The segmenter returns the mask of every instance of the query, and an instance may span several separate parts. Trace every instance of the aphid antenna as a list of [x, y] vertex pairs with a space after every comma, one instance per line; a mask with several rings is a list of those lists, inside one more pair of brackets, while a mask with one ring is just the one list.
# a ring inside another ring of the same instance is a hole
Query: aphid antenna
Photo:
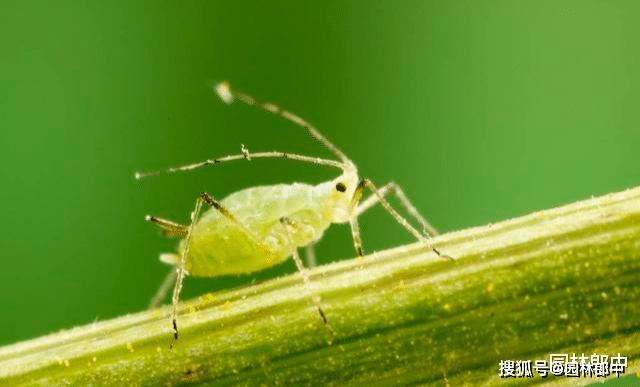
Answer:
[[334, 144], [330, 141], [313, 126], [302, 118], [291, 112], [281, 108], [277, 105], [269, 102], [262, 102], [250, 95], [232, 89], [226, 80], [215, 85], [214, 89], [223, 102], [230, 104], [236, 99], [250, 106], [256, 107], [279, 116], [307, 130], [308, 134], [324, 146], [345, 164], [352, 164], [351, 160]]
[[242, 160], [250, 161], [253, 159], [274, 158], [279, 159], [286, 159], [310, 163], [312, 164], [326, 166], [340, 169], [344, 171], [351, 169], [353, 164], [347, 164], [333, 160], [291, 153], [276, 151], [251, 153], [244, 147], [242, 153], [229, 155], [180, 166], [172, 167], [162, 170], [147, 172], [136, 172], [134, 176], [137, 180], [162, 174], [166, 174], [191, 171], [203, 167], [228, 162]]
[[336, 146], [310, 124], [295, 114], [283, 109], [272, 103], [266, 102], [259, 102], [253, 97], [247, 94], [235, 91], [231, 89], [228, 82], [219, 82], [214, 88], [217, 94], [223, 102], [229, 104], [237, 99], [247, 104], [277, 115], [307, 130], [308, 134], [324, 146], [341, 161], [278, 151], [262, 152], [251, 153], [242, 144], [241, 153], [215, 158], [180, 166], [172, 167], [162, 170], [146, 172], [135, 172], [136, 180], [167, 173], [186, 172], [202, 167], [231, 161], [244, 160], [251, 161], [252, 159], [271, 158], [287, 159], [338, 168], [345, 172], [355, 172], [356, 168], [352, 161]]

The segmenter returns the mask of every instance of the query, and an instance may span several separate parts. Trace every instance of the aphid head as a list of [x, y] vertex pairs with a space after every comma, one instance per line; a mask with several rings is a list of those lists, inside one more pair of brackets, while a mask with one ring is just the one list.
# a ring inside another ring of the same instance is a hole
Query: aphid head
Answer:
[[325, 207], [327, 211], [326, 216], [330, 219], [332, 223], [341, 223], [348, 222], [351, 216], [352, 209], [352, 200], [359, 181], [357, 170], [355, 166], [349, 162], [345, 166], [341, 175], [335, 179], [319, 185], [318, 187], [324, 200]]

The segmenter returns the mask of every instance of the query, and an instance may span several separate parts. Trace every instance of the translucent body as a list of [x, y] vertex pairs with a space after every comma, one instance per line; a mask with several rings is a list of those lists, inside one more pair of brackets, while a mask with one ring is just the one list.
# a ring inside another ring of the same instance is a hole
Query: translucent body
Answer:
[[[233, 193], [221, 201], [222, 206], [250, 231], [251, 235], [215, 208], [211, 208], [204, 212], [194, 227], [186, 263], [187, 272], [193, 276], [215, 277], [220, 275], [252, 273], [280, 263], [290, 257], [296, 248], [304, 246], [320, 239], [327, 228], [333, 223], [347, 222], [350, 215], [350, 205], [353, 189], [342, 192], [335, 190], [336, 184], [341, 182], [347, 186], [356, 187], [357, 175], [354, 169], [352, 173], [344, 174], [336, 180], [314, 185], [299, 183], [252, 187]], [[291, 220], [295, 226], [289, 230], [282, 222], [283, 217]], [[184, 248], [184, 240], [179, 247], [180, 254]]]
[[[440, 257], [453, 259], [440, 253], [431, 243], [430, 237], [437, 232], [418, 212], [395, 183], [391, 182], [379, 189], [368, 179], [359, 179], [356, 167], [346, 155], [309, 123], [292, 113], [268, 102], [257, 102], [252, 96], [232, 90], [227, 82], [217, 84], [215, 90], [224, 102], [231, 103], [236, 99], [279, 116], [300, 127], [332, 153], [340, 161], [277, 151], [251, 153], [242, 145], [240, 154], [234, 154], [154, 172], [135, 173], [136, 179], [157, 175], [163, 172], [174, 173], [232, 161], [273, 158], [286, 159], [340, 169], [342, 173], [338, 178], [315, 186], [301, 183], [254, 187], [236, 192], [219, 202], [205, 191], [197, 197], [189, 226], [147, 215], [146, 219], [158, 225], [166, 236], [185, 238], [179, 245], [177, 254], [162, 254], [160, 260], [176, 266], [168, 275], [151, 302], [150, 307], [154, 307], [161, 301], [174, 280], [171, 317], [174, 334], [171, 349], [179, 336], [177, 320], [180, 295], [185, 275], [212, 277], [231, 274], [247, 274], [270, 267], [292, 257], [303, 279], [307, 291], [312, 292], [309, 275], [296, 249], [308, 245], [308, 259], [313, 263], [313, 242], [319, 240], [331, 223], [350, 223], [354, 247], [358, 256], [364, 256], [357, 217], [377, 202], [405, 229]], [[404, 208], [422, 225], [422, 232], [418, 231], [387, 202], [384, 195], [393, 191]], [[333, 334], [321, 305], [319, 295], [312, 294], [311, 298], [327, 330]], [[372, 191], [372, 196], [359, 203], [365, 187]], [[210, 207], [201, 215], [204, 205]]]

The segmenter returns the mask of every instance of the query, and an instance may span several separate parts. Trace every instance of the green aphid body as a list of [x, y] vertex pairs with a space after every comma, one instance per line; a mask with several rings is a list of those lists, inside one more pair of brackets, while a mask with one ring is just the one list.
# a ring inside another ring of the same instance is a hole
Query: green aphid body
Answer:
[[[357, 174], [354, 169], [333, 181], [312, 185], [299, 183], [252, 187], [233, 193], [221, 201], [221, 205], [251, 232], [251, 235], [216, 209], [212, 207], [203, 213], [193, 229], [186, 264], [186, 271], [192, 276], [213, 277], [232, 274], [246, 274], [262, 270], [280, 263], [290, 257], [295, 249], [309, 244], [320, 239], [327, 228], [333, 223], [348, 222], [350, 214], [350, 201], [357, 183]], [[284, 217], [296, 223], [296, 227], [289, 231], [281, 221]], [[341, 182], [350, 189], [341, 193], [335, 189], [336, 184]], [[184, 240], [179, 244], [178, 253], [174, 257], [176, 263], [185, 246]]]
[[[215, 90], [224, 103], [231, 103], [236, 99], [276, 115], [304, 129], [339, 160], [335, 160], [277, 151], [251, 153], [241, 144], [241, 154], [234, 154], [154, 172], [135, 173], [136, 179], [165, 173], [184, 172], [207, 166], [234, 161], [258, 159], [286, 159], [340, 169], [343, 173], [335, 179], [315, 185], [299, 183], [252, 187], [234, 193], [219, 202], [206, 191], [198, 196], [189, 226], [148, 215], [146, 219], [158, 225], [168, 237], [184, 237], [175, 254], [161, 254], [160, 259], [177, 267], [169, 273], [150, 303], [150, 308], [160, 304], [174, 279], [171, 316], [173, 331], [172, 348], [179, 336], [177, 320], [181, 288], [186, 275], [206, 277], [247, 274], [269, 268], [291, 257], [295, 263], [318, 314], [327, 330], [334, 335], [320, 303], [320, 296], [313, 293], [309, 276], [297, 250], [299, 247], [308, 246], [307, 256], [310, 267], [314, 265], [313, 243], [321, 238], [326, 229], [333, 223], [350, 223], [353, 244], [358, 256], [364, 256], [357, 217], [378, 202], [403, 227], [438, 256], [451, 259], [431, 245], [429, 230], [435, 235], [435, 229], [422, 217], [397, 185], [391, 181], [379, 190], [369, 179], [359, 179], [356, 167], [345, 154], [310, 124], [298, 116], [271, 103], [258, 101], [249, 95], [232, 90], [226, 81], [215, 85]], [[401, 204], [423, 227], [422, 233], [417, 230], [390, 205], [384, 197], [389, 192], [394, 192]], [[373, 194], [360, 203], [364, 188], [371, 190]], [[204, 205], [209, 209], [200, 215]]]

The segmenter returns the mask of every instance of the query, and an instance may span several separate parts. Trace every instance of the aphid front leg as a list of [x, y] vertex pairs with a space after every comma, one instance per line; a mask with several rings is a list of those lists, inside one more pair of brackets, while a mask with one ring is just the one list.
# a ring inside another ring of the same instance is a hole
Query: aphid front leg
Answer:
[[[362, 212], [376, 203], [380, 203], [383, 207], [396, 221], [419, 241], [423, 243], [438, 256], [450, 260], [454, 260], [453, 257], [443, 254], [439, 250], [433, 246], [430, 233], [428, 231], [428, 226], [430, 226], [411, 204], [407, 199], [404, 204], [411, 206], [407, 209], [413, 216], [418, 215], [418, 220], [422, 224], [424, 235], [417, 230], [403, 217], [397, 212], [385, 198], [382, 192], [368, 179], [362, 179], [356, 189], [352, 203], [354, 207], [354, 214], [353, 218], [357, 218]], [[365, 187], [371, 190], [376, 200], [367, 199], [363, 205], [368, 205], [358, 212], [358, 204], [362, 191]]]
[[362, 196], [364, 188], [365, 187], [362, 181], [361, 181], [356, 188], [354, 192], [353, 196], [351, 200], [351, 209], [352, 215], [350, 218], [350, 226], [352, 234], [352, 238], [356, 254], [358, 257], [362, 257], [364, 254], [360, 233], [359, 225], [358, 220], [358, 215], [354, 212]]
[[[415, 220], [419, 222], [425, 235], [436, 236], [440, 234], [418, 211], [405, 194], [403, 190], [394, 182], [390, 182], [383, 186], [378, 190], [382, 197], [386, 197], [389, 193], [393, 193], [404, 208]], [[381, 202], [376, 194], [372, 194], [359, 204], [355, 211], [355, 216], [359, 216], [373, 206]]]
[[[292, 257], [298, 270], [302, 276], [304, 285], [307, 291], [311, 294], [311, 298], [324, 325], [332, 336], [336, 334], [335, 333], [329, 324], [326, 315], [322, 309], [320, 297], [317, 295], [312, 287], [310, 279], [307, 270], [304, 266], [299, 254], [297, 248], [293, 248]], [[290, 237], [298, 228], [297, 223], [293, 220], [283, 216], [280, 221], [287, 231]]]

